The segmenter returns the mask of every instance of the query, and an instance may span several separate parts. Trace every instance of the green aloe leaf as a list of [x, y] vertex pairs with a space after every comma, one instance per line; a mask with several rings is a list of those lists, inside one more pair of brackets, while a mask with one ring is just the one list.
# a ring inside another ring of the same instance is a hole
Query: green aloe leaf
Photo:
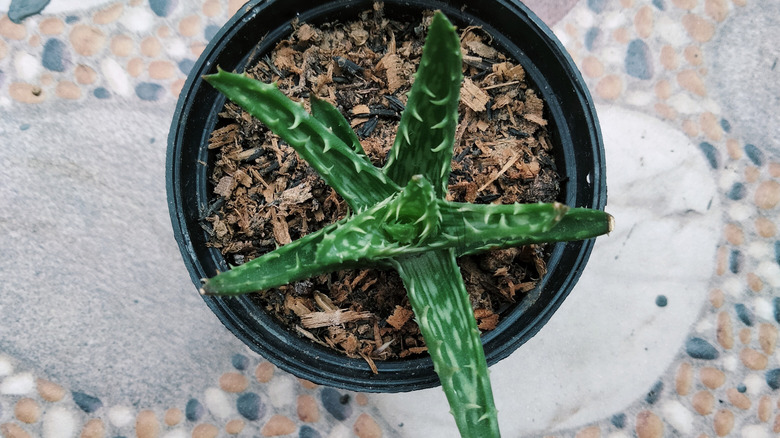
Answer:
[[316, 249], [326, 234], [336, 228], [338, 224], [334, 224], [296, 240], [275, 250], [206, 280], [201, 289], [201, 293], [211, 295], [221, 295], [225, 296], [243, 294], [277, 287], [337, 270], [342, 263], [336, 264], [328, 264], [318, 263]]
[[414, 175], [423, 175], [433, 183], [438, 198], [443, 199], [447, 192], [447, 182], [450, 172], [455, 132], [457, 124], [459, 96], [462, 79], [462, 58], [459, 39], [454, 27], [441, 12], [437, 12], [433, 18], [424, 47], [422, 58], [399, 125], [395, 140], [384, 169], [386, 174], [400, 186], [405, 186]]
[[396, 267], [403, 281], [418, 324], [422, 333], [457, 425], [462, 437], [479, 438], [499, 437], [497, 417], [488, 371], [480, 336], [469, 298], [452, 250], [438, 250], [398, 260]]
[[571, 208], [559, 203], [484, 205], [453, 203], [444, 203], [441, 208], [442, 221], [441, 232], [443, 238], [458, 241], [454, 246], [458, 256], [476, 254], [490, 250], [516, 247], [530, 244], [585, 240], [609, 233], [614, 227], [614, 220], [611, 215], [599, 210], [580, 208]]
[[368, 160], [358, 137], [344, 116], [332, 105], [328, 102], [318, 98], [312, 94], [310, 100], [312, 115], [337, 136], [346, 144], [352, 147], [356, 154], [363, 159]]
[[352, 145], [348, 145], [318, 120], [305, 111], [302, 105], [291, 100], [286, 96], [273, 84], [266, 84], [246, 76], [219, 70], [217, 74], [209, 75], [203, 78], [259, 120], [296, 150], [300, 156], [312, 166], [326, 182], [338, 192], [349, 204], [353, 209], [358, 211], [382, 201], [397, 191], [399, 187], [387, 178], [384, 173], [356, 153]]

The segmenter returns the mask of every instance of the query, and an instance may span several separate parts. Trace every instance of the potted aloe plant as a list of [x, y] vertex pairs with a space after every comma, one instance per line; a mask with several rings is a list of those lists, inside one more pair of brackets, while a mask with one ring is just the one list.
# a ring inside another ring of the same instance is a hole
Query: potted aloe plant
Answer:
[[[201, 281], [229, 268], [226, 258], [209, 244], [209, 234], [204, 229], [204, 219], [214, 202], [211, 176], [217, 157], [215, 151], [208, 148], [210, 135], [219, 125], [226, 98], [202, 78], [220, 67], [230, 71], [243, 71], [256, 59], [260, 59], [295, 31], [295, 23], [320, 24], [355, 18], [374, 6], [372, 0], [250, 0], [214, 37], [193, 67], [181, 93], [169, 134], [166, 170], [168, 199], [174, 234], [192, 281], [200, 288]], [[544, 100], [550, 149], [560, 178], [560, 194], [555, 198], [568, 206], [601, 209], [607, 204], [603, 146], [593, 103], [582, 78], [565, 50], [549, 29], [521, 3], [515, 0], [385, 0], [383, 13], [387, 18], [418, 23], [422, 11], [441, 10], [461, 28], [479, 28], [494, 44], [525, 69], [528, 82]], [[249, 294], [228, 298], [203, 295], [204, 301], [226, 327], [251, 348], [279, 367], [299, 377], [330, 386], [365, 392], [397, 392], [427, 388], [440, 384], [431, 359], [426, 355], [376, 363], [375, 367], [297, 336], [256, 303]], [[551, 246], [546, 262], [547, 274], [508, 312], [501, 315], [502, 323], [481, 337], [488, 365], [506, 357], [540, 330], [573, 288], [586, 263], [593, 246], [593, 239], [558, 243]]]
[[[201, 281], [229, 268], [226, 258], [209, 244], [209, 235], [204, 229], [204, 219], [214, 202], [211, 174], [218, 156], [208, 148], [210, 135], [219, 125], [226, 98], [202, 78], [220, 67], [230, 71], [242, 71], [294, 32], [296, 23], [320, 24], [355, 18], [374, 6], [372, 0], [251, 0], [215, 36], [193, 67], [180, 96], [171, 127], [166, 168], [168, 199], [174, 234], [192, 281], [200, 288]], [[529, 83], [544, 100], [550, 149], [558, 172], [561, 192], [555, 199], [569, 206], [601, 209], [607, 204], [603, 146], [594, 107], [584, 81], [564, 49], [549, 29], [521, 3], [515, 0], [385, 0], [384, 17], [418, 23], [422, 11], [441, 10], [461, 28], [479, 28], [494, 44], [524, 68]], [[251, 348], [284, 370], [314, 382], [357, 391], [374, 392], [412, 391], [440, 384], [431, 359], [425, 355], [381, 362], [372, 367], [362, 359], [353, 359], [294, 335], [246, 294], [228, 299], [204, 295], [204, 301], [228, 329]], [[560, 305], [574, 286], [587, 261], [593, 245], [593, 239], [558, 243], [551, 246], [546, 262], [547, 274], [511, 310], [501, 315], [502, 323], [481, 337], [487, 362], [491, 365], [504, 358], [537, 333]]]
[[271, 288], [336, 270], [359, 267], [382, 266], [399, 272], [458, 428], [464, 437], [499, 437], [497, 418], [484, 351], [466, 288], [455, 257], [497, 248], [508, 248], [533, 243], [589, 239], [609, 232], [613, 225], [612, 216], [598, 209], [570, 208], [560, 203], [543, 204], [485, 205], [452, 202], [445, 200], [457, 122], [462, 60], [459, 39], [454, 27], [441, 12], [436, 12], [430, 25], [420, 64], [386, 165], [380, 169], [368, 161], [357, 136], [337, 109], [325, 101], [311, 97], [311, 115], [300, 104], [289, 99], [274, 84], [265, 84], [245, 76], [220, 70], [204, 79], [271, 129], [316, 170], [322, 178], [342, 196], [354, 212], [349, 217], [204, 281], [201, 292], [210, 295], [236, 295]]
[[[325, 102], [311, 100], [312, 116], [302, 112], [300, 105], [284, 98], [272, 87], [221, 71], [213, 75], [218, 66], [230, 71], [241, 71], [293, 31], [292, 21], [321, 23], [351, 17], [372, 6], [371, 0], [252, 0], [217, 34], [193, 68], [181, 94], [168, 139], [167, 188], [174, 233], [193, 282], [207, 293], [238, 293], [235, 284], [248, 281], [244, 291], [347, 266], [367, 264], [398, 270], [410, 287], [418, 323], [429, 326], [431, 355], [376, 363], [377, 369], [294, 335], [244, 294], [227, 297], [204, 295], [205, 302], [238, 338], [271, 362], [301, 378], [336, 387], [360, 391], [411, 391], [443, 383], [465, 436], [490, 436], [497, 431], [486, 366], [506, 357], [541, 328], [572, 289], [590, 254], [593, 239], [556, 243], [552, 248], [546, 277], [495, 330], [480, 337], [471, 331], [474, 316], [463, 305], [460, 274], [453, 267], [451, 257], [502, 245], [507, 231], [513, 233], [512, 243], [581, 239], [607, 231], [612, 226], [608, 214], [562, 206], [602, 209], [606, 202], [603, 148], [593, 105], [579, 72], [551, 31], [517, 0], [385, 0], [387, 16], [403, 16], [422, 10], [441, 10], [461, 27], [478, 26], [524, 67], [532, 83], [545, 99], [553, 150], [562, 185], [561, 204], [489, 207], [488, 213], [479, 206], [451, 204], [443, 200], [443, 171], [446, 175], [451, 147], [445, 141], [451, 129], [454, 94], [436, 100], [440, 86], [453, 90], [460, 79], [453, 52], [418, 71], [418, 77], [450, 78], [412, 92], [420, 108], [406, 111], [391, 163], [381, 170], [366, 162], [351, 130], [342, 127], [343, 117]], [[211, 202], [210, 170], [215, 157], [207, 148], [209, 135], [215, 129], [226, 98], [204, 80], [246, 99], [247, 108], [259, 106], [266, 115], [291, 144], [309, 138], [320, 147], [299, 151], [352, 206], [353, 216], [318, 233], [287, 245], [263, 261], [232, 271], [222, 255], [209, 245], [201, 221]], [[437, 17], [438, 44], [453, 45], [451, 25]], [[440, 141], [417, 137], [427, 125], [441, 135]], [[451, 306], [453, 312], [442, 326], [433, 314]], [[452, 328], [468, 334], [453, 338], [444, 330]], [[454, 76], [441, 75], [439, 68], [452, 69]]]

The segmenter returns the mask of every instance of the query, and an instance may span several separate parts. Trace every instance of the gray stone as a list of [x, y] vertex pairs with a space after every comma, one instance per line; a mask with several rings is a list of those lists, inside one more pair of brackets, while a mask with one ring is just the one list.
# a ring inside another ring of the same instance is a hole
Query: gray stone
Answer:
[[626, 423], [627, 417], [625, 413], [614, 414], [610, 419], [610, 421], [616, 428], [621, 429], [625, 427]]
[[664, 385], [662, 381], [657, 381], [653, 386], [648, 392], [644, 399], [646, 403], [652, 405], [656, 403], [659, 399], [664, 389]]
[[711, 143], [707, 142], [700, 142], [699, 146], [701, 150], [704, 154], [708, 162], [713, 169], [717, 169], [719, 166], [719, 162], [720, 162], [718, 150]]
[[154, 83], [149, 82], [145, 82], [137, 85], [135, 90], [138, 97], [143, 100], [148, 101], [155, 101], [159, 99], [163, 94], [165, 90], [161, 85]]
[[322, 406], [337, 420], [344, 421], [350, 417], [351, 417], [353, 409], [348, 395], [342, 394], [334, 388], [323, 388], [321, 395]]
[[[777, 297], [773, 298], [773, 315], [776, 322], [780, 323], [780, 297]], [[777, 255], [778, 253], [778, 248], [780, 245], [779, 246], [777, 242], [775, 244], [775, 249]]]
[[747, 326], [753, 326], [755, 318], [753, 312], [749, 309], [745, 305], [741, 303], [737, 303], [735, 306], [735, 310], [739, 320]]
[[93, 95], [99, 99], [107, 99], [111, 97], [111, 94], [106, 88], [102, 87], [98, 87], [93, 91]]
[[185, 74], [189, 74], [190, 70], [194, 67], [195, 61], [191, 59], [184, 59], [178, 62], [178, 66], [181, 72]]
[[321, 434], [319, 432], [307, 425], [304, 425], [300, 428], [298, 438], [321, 438]]
[[154, 13], [161, 17], [165, 17], [169, 15], [174, 10], [178, 3], [178, 0], [149, 0], [150, 7]]
[[765, 160], [763, 152], [753, 144], [747, 143], [744, 148], [746, 154], [751, 161], [757, 166], [762, 166]]
[[232, 356], [231, 361], [233, 366], [238, 370], [242, 371], [247, 369], [249, 365], [249, 359], [247, 356], [237, 353]]
[[49, 4], [50, 0], [12, 0], [8, 12], [8, 18], [15, 23], [20, 23], [27, 17], [38, 14]]
[[588, 0], [587, 3], [588, 7], [594, 12], [599, 13], [603, 12], [605, 9], [607, 4], [606, 0]]
[[84, 392], [73, 391], [72, 396], [74, 403], [82, 410], [87, 413], [93, 413], [102, 407], [103, 407], [102, 401], [98, 398], [88, 394], [82, 393]]
[[586, 32], [584, 41], [586, 49], [590, 51], [594, 50], [598, 44], [597, 43], [601, 35], [601, 30], [597, 27], [592, 27]]
[[265, 413], [265, 406], [260, 397], [260, 396], [252, 392], [248, 392], [239, 396], [236, 402], [238, 412], [245, 418], [251, 421], [255, 421], [261, 418]]
[[66, 44], [56, 38], [52, 38], [47, 41], [44, 46], [41, 62], [46, 69], [57, 72], [63, 72], [70, 66], [70, 54]]
[[774, 390], [780, 389], [780, 368], [774, 369], [767, 372], [765, 376], [768, 385]]
[[718, 358], [719, 354], [716, 348], [706, 340], [696, 337], [692, 337], [686, 343], [685, 348], [689, 356], [696, 359], [713, 360]]
[[628, 75], [641, 79], [648, 80], [653, 77], [653, 63], [652, 54], [647, 44], [643, 41], [639, 39], [634, 39], [629, 43], [625, 60], [625, 70]]
[[187, 420], [192, 422], [199, 421], [203, 416], [206, 412], [205, 407], [196, 399], [190, 399], [187, 403], [185, 409], [185, 415]]

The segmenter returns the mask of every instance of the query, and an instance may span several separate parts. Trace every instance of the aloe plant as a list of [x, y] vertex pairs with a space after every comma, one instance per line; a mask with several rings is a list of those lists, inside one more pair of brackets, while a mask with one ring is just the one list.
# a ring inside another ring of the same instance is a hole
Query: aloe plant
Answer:
[[370, 164], [357, 137], [335, 107], [312, 96], [310, 115], [301, 104], [288, 99], [276, 86], [221, 70], [204, 78], [288, 143], [344, 198], [354, 212], [349, 217], [203, 282], [203, 294], [231, 295], [267, 289], [341, 269], [371, 266], [389, 267], [399, 272], [460, 433], [465, 437], [499, 437], [497, 415], [479, 331], [455, 257], [463, 255], [533, 243], [588, 239], [611, 231], [613, 217], [599, 210], [570, 208], [559, 203], [545, 204], [481, 205], [445, 201], [457, 121], [462, 62], [459, 40], [455, 28], [442, 13], [434, 14], [419, 67], [386, 165], [380, 169]]

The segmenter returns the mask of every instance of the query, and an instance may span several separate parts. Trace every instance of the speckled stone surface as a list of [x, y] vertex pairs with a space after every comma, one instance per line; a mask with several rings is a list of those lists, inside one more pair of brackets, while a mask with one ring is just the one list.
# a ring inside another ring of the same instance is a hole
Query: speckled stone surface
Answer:
[[[242, 2], [238, 0], [52, 0], [43, 10], [15, 24], [21, 2], [0, 0], [0, 305], [0, 431], [1, 437], [216, 437], [220, 436], [371, 437], [451, 437], [456, 432], [439, 389], [396, 395], [362, 394], [321, 387], [282, 372], [235, 340], [207, 310], [189, 282], [170, 229], [164, 187], [165, 141], [176, 100], [191, 67], [208, 41]], [[780, 47], [780, 10], [776, 3], [751, 0], [536, 0], [527, 2], [552, 27], [582, 71], [598, 106], [608, 161], [609, 211], [617, 217], [616, 231], [599, 240], [584, 275], [568, 300], [534, 339], [491, 369], [504, 436], [646, 438], [667, 436], [763, 438], [780, 435], [780, 241], [777, 224], [780, 207]]]

